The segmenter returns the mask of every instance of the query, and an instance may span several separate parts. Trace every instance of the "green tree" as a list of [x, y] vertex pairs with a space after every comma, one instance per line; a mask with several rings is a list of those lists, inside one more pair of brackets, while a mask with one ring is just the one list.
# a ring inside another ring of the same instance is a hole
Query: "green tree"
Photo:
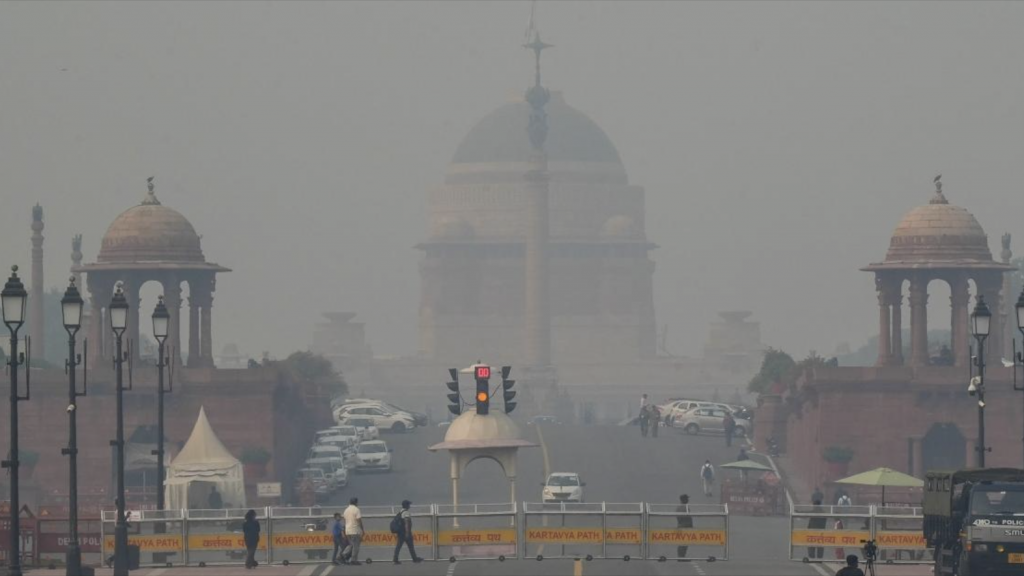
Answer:
[[780, 350], [769, 347], [765, 352], [759, 372], [748, 382], [748, 391], [760, 394], [770, 392], [775, 384], [787, 385], [791, 383], [795, 376], [796, 363], [790, 355]]
[[331, 361], [321, 355], [305, 351], [296, 351], [283, 360], [274, 362], [294, 383], [313, 384], [329, 387], [333, 396], [343, 395], [348, 393], [348, 387], [341, 374], [335, 370]]

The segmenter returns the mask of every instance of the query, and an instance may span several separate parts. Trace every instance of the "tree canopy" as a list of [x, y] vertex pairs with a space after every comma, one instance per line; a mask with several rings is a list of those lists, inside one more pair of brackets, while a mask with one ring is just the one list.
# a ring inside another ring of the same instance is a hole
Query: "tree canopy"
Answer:
[[334, 369], [333, 363], [322, 355], [304, 351], [298, 351], [291, 354], [286, 359], [274, 362], [291, 381], [298, 383], [306, 383], [324, 385], [332, 387], [335, 395], [346, 394], [348, 387], [341, 373]]

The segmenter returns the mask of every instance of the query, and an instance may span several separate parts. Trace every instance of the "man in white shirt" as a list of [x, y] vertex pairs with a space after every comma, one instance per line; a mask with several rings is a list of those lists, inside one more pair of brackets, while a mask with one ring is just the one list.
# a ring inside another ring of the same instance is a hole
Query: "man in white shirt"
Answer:
[[362, 537], [364, 530], [362, 521], [361, 512], [357, 505], [359, 500], [354, 497], [350, 499], [350, 504], [342, 514], [345, 522], [345, 532], [349, 539], [349, 544], [342, 555], [350, 555], [349, 565], [359, 565], [358, 556]]

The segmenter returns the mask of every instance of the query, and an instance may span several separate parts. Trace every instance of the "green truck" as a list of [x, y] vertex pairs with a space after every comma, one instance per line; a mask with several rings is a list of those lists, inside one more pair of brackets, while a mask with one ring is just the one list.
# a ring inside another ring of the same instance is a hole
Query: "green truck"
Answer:
[[935, 551], [935, 576], [1024, 575], [1024, 470], [1007, 468], [991, 468], [947, 472], [933, 471], [927, 473], [925, 482], [923, 531], [926, 542]]

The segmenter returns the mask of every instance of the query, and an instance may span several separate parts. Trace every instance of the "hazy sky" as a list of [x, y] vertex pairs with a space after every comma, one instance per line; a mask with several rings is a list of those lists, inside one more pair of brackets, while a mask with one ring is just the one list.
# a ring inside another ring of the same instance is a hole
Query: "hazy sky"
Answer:
[[[377, 355], [414, 353], [419, 285], [415, 244], [426, 237], [425, 190], [439, 182], [460, 139], [478, 119], [525, 88], [531, 80], [531, 56], [520, 47], [531, 9], [528, 2], [277, 2], [144, 2], [0, 2], [0, 263], [29, 265], [30, 206], [39, 201], [46, 209], [47, 286], [65, 285], [72, 233], [83, 232], [86, 261], [94, 260], [108, 222], [144, 197], [146, 176], [157, 174], [158, 198], [190, 219], [202, 236], [207, 259], [235, 269], [218, 280], [214, 313], [216, 350], [231, 340], [251, 355], [306, 348], [321, 310], [357, 311]], [[647, 190], [647, 234], [656, 244], [655, 301], [658, 324], [669, 324], [669, 350], [697, 355], [716, 310], [750, 309], [761, 322], [764, 342], [801, 354], [812, 348], [829, 354], [841, 340], [857, 345], [878, 329], [873, 277], [856, 269], [884, 257], [890, 233], [905, 211], [930, 199], [933, 175], [942, 171], [947, 198], [975, 213], [997, 252], [1002, 232], [1015, 233], [1018, 255], [1024, 255], [1024, 66], [1024, 4], [968, 2], [759, 2], [540, 2], [537, 24], [554, 49], [545, 53], [546, 84], [604, 128], [621, 154], [631, 181]], [[948, 326], [948, 299], [932, 297], [932, 327]]]

